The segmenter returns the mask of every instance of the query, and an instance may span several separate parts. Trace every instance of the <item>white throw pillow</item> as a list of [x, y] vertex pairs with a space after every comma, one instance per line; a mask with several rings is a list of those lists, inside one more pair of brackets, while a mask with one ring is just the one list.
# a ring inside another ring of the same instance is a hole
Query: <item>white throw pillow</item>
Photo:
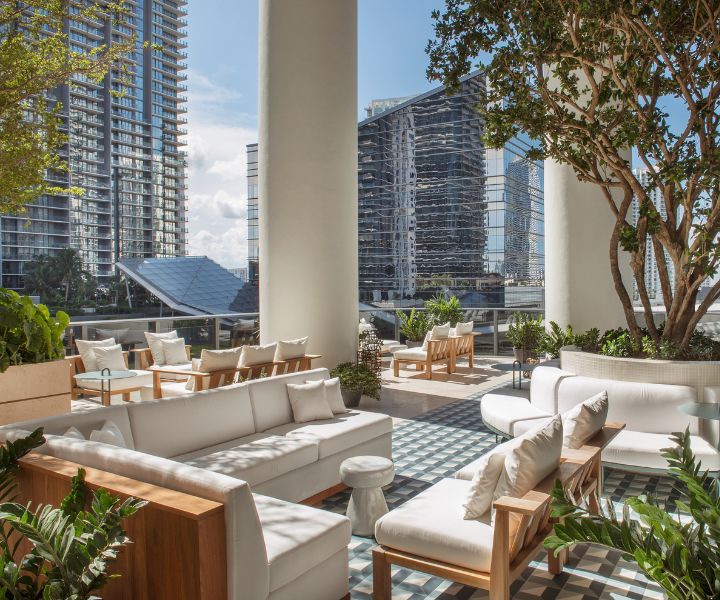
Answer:
[[277, 348], [274, 357], [274, 361], [282, 361], [305, 356], [308, 337], [307, 337], [286, 341], [281, 341], [277, 342]]
[[426, 350], [427, 349], [429, 340], [436, 340], [448, 338], [450, 334], [451, 327], [449, 322], [442, 325], [437, 325], [433, 327], [431, 331], [427, 333], [421, 349]]
[[118, 345], [103, 347], [97, 347], [93, 349], [93, 351], [97, 364], [97, 370], [109, 369], [112, 371], [124, 371], [128, 368], [125, 362], [121, 344], [116, 344]]
[[108, 339], [96, 341], [78, 340], [75, 341], [78, 351], [81, 357], [86, 372], [97, 371], [98, 367], [94, 352], [94, 348], [112, 346], [116, 344], [114, 337]]
[[474, 324], [473, 320], [465, 323], [457, 323], [456, 327], [450, 329], [450, 336], [462, 336], [467, 335], [473, 332]]
[[160, 340], [166, 365], [176, 365], [187, 364], [189, 361], [187, 355], [186, 346], [184, 338], [178, 338], [174, 339], [164, 339]]
[[152, 355], [154, 364], [161, 366], [166, 364], [161, 340], [176, 339], [178, 338], [177, 331], [171, 331], [164, 333], [157, 333], [145, 332], [144, 334]]
[[277, 342], [270, 343], [272, 344], [250, 346], [248, 345], [242, 347], [239, 366], [243, 367], [261, 364], [273, 363], [277, 347]]
[[127, 447], [123, 434], [115, 423], [111, 421], [105, 421], [102, 428], [91, 432], [89, 439], [91, 441], [99, 442], [115, 446], [125, 448]]
[[297, 423], [333, 418], [333, 412], [327, 402], [325, 391], [325, 382], [320, 380], [304, 384], [286, 384], [294, 420]]
[[[344, 403], [341, 392], [341, 388], [339, 378], [333, 378], [324, 380], [326, 400], [333, 414], [341, 414], [349, 412]], [[305, 383], [312, 383], [314, 382], [309, 380]]]
[[603, 391], [567, 411], [562, 415], [564, 436], [563, 445], [571, 449], [577, 449], [581, 447], [591, 438], [604, 427], [608, 412], [608, 397], [607, 392]]
[[230, 348], [232, 349], [215, 350], [203, 349], [201, 352], [200, 361], [198, 370], [201, 372], [212, 372], [220, 370], [232, 369], [237, 367], [241, 357], [242, 347]]
[[482, 456], [478, 464], [478, 469], [473, 477], [466, 501], [463, 505], [464, 511], [464, 519], [468, 520], [480, 518], [491, 509], [496, 486], [502, 473], [506, 457], [514, 440], [500, 445]]
[[63, 433], [62, 436], [63, 437], [80, 440], [86, 440], [85, 436], [75, 427], [71, 426], [68, 430]]

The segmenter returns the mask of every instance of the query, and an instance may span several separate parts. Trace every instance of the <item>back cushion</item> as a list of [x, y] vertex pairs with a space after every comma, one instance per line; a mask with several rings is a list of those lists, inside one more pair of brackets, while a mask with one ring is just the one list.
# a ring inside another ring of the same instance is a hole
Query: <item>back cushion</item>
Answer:
[[572, 373], [553, 367], [547, 367], [543, 366], [537, 368], [532, 372], [532, 376], [530, 382], [530, 393], [531, 403], [541, 410], [550, 414], [557, 414], [560, 410], [557, 405], [557, 394], [558, 384], [564, 379], [568, 377], [575, 377]]
[[101, 407], [94, 409], [90, 409], [85, 412], [77, 411], [70, 413], [46, 418], [20, 422], [5, 427], [2, 429], [20, 429], [31, 431], [42, 426], [46, 434], [62, 436], [70, 427], [74, 427], [80, 431], [87, 440], [93, 430], [101, 430], [106, 421], [110, 421], [118, 427], [122, 434], [128, 449], [135, 449], [133, 435], [127, 411], [128, 406], [124, 405], [119, 406]]
[[698, 434], [698, 419], [681, 411], [677, 408], [684, 403], [697, 401], [696, 390], [690, 387], [673, 385], [616, 381], [578, 376], [564, 379], [560, 383], [558, 395], [558, 411], [563, 412], [603, 391], [608, 392], [608, 409], [607, 422], [626, 423], [626, 429], [651, 433], [669, 433], [684, 430], [689, 424], [691, 433]]
[[133, 404], [127, 406], [136, 450], [161, 457], [172, 457], [201, 449], [255, 433], [254, 423], [247, 384], [237, 384], [229, 386], [168, 399]]
[[255, 427], [258, 432], [262, 432], [277, 426], [293, 422], [293, 415], [286, 387], [287, 383], [303, 384], [307, 381], [324, 380], [330, 377], [327, 369], [322, 368], [286, 375], [259, 379], [250, 381], [246, 384], [249, 390], [255, 421]]

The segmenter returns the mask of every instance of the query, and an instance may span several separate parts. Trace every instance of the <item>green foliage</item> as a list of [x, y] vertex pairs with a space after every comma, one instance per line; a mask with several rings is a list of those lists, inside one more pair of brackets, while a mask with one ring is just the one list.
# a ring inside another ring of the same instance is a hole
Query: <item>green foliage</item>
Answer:
[[619, 327], [618, 329], [606, 331], [601, 341], [600, 354], [617, 357], [631, 357], [640, 353], [640, 346], [637, 341], [628, 330]]
[[401, 334], [406, 337], [408, 341], [418, 342], [423, 341], [426, 334], [432, 326], [428, 323], [428, 318], [424, 311], [419, 311], [413, 308], [409, 314], [399, 310], [395, 311], [400, 324], [399, 330]]
[[342, 388], [348, 392], [360, 392], [364, 395], [380, 400], [381, 381], [379, 376], [370, 366], [360, 363], [345, 362], [340, 364], [330, 371], [330, 377], [338, 377]]
[[681, 352], [672, 341], [663, 339], [658, 342], [647, 336], [643, 336], [642, 341], [642, 351], [649, 359], [674, 360], [680, 357]]
[[3, 83], [0, 98], [0, 213], [23, 213], [26, 205], [42, 194], [82, 194], [82, 189], [48, 184], [45, 178], [46, 169], [60, 179], [67, 179], [67, 164], [59, 152], [68, 139], [61, 129], [61, 112], [68, 109], [59, 102], [49, 101], [45, 96], [59, 85], [68, 84], [73, 74], [99, 83], [112, 66], [121, 74], [116, 80], [124, 87], [129, 69], [126, 58], [135, 48], [136, 36], [130, 35], [115, 39], [111, 45], [101, 45], [89, 52], [73, 49], [65, 25], [68, 19], [104, 21], [110, 20], [121, 26], [131, 12], [131, 5], [125, 0], [103, 2], [97, 1], [25, 0], [21, 3], [5, 2], [0, 6], [0, 79]]
[[456, 326], [458, 322], [462, 320], [464, 314], [458, 298], [454, 295], [447, 299], [443, 294], [437, 294], [436, 296], [428, 300], [424, 304], [427, 312], [429, 327], [443, 324], [450, 322], [451, 326]]
[[41, 304], [35, 306], [29, 297], [20, 295], [13, 291], [0, 288], [0, 373], [5, 371], [9, 366], [30, 363], [37, 363], [64, 357], [64, 349], [61, 337], [69, 322], [69, 316], [60, 310], [55, 317], [51, 317], [47, 307]]
[[549, 331], [543, 332], [538, 347], [539, 352], [548, 356], [552, 359], [558, 358], [562, 347], [574, 344], [574, 338], [572, 326], [570, 325], [564, 331], [556, 322], [552, 321], [549, 324]]
[[574, 334], [574, 345], [578, 347], [584, 352], [597, 353], [600, 351], [601, 343], [601, 335], [599, 329], [593, 328], [580, 334]]
[[[72, 481], [70, 494], [63, 500], [60, 510], [48, 505], [24, 506], [16, 502], [16, 475], [18, 468], [18, 459], [45, 442], [41, 428], [26, 437], [6, 444], [0, 451], [0, 597], [18, 600], [32, 600], [40, 598], [47, 600], [90, 600], [110, 579], [109, 569], [121, 548], [130, 542], [121, 524], [147, 503], [131, 497], [123, 501], [100, 488], [91, 495], [90, 510], [85, 510], [85, 501], [91, 494], [84, 481], [85, 470], [80, 469]], [[32, 549], [24, 556], [19, 555], [19, 545], [23, 538], [30, 543]]]
[[54, 256], [39, 255], [31, 261], [26, 264], [24, 281], [26, 293], [37, 294], [45, 304], [60, 305], [64, 307], [77, 306], [84, 303], [94, 302], [98, 283], [91, 273], [85, 270], [79, 252], [71, 248], [63, 248]]
[[645, 495], [629, 499], [625, 504], [622, 520], [618, 518], [609, 500], [599, 515], [594, 515], [574, 505], [571, 499], [565, 497], [561, 482], [557, 481], [552, 493], [552, 516], [563, 519], [554, 525], [554, 535], [545, 539], [545, 547], [557, 553], [578, 543], [599, 544], [622, 552], [626, 560], [634, 561], [647, 576], [658, 583], [672, 600], [701, 600], [720, 597], [720, 483], [702, 471], [692, 452], [689, 432], [673, 434], [674, 447], [661, 451], [669, 466], [669, 473], [676, 483], [675, 489], [682, 494], [676, 505], [681, 514], [671, 514], [653, 498]]
[[513, 316], [508, 328], [507, 337], [515, 349], [525, 349], [531, 356], [539, 349], [541, 340], [544, 335], [543, 319], [542, 316], [534, 317], [528, 313], [516, 312]]

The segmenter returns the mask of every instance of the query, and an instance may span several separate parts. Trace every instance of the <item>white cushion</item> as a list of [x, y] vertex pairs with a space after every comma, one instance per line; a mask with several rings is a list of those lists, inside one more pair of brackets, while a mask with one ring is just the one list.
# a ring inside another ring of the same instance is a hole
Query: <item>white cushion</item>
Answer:
[[410, 360], [425, 361], [427, 358], [427, 352], [420, 347], [413, 348], [409, 348], [393, 351], [393, 358], [404, 360]]
[[127, 369], [121, 345], [117, 344], [112, 346], [105, 346], [97, 347], [92, 349], [97, 365], [98, 370], [110, 369], [112, 371], [123, 371]]
[[93, 350], [96, 347], [101, 347], [114, 346], [116, 342], [114, 338], [110, 338], [97, 341], [77, 340], [75, 341], [78, 351], [80, 354], [86, 372], [98, 371], [98, 367]]
[[338, 377], [324, 380], [325, 390], [325, 395], [328, 405], [333, 413], [334, 414], [342, 414], [348, 412], [348, 410], [343, 401], [341, 389], [340, 381]]
[[154, 363], [159, 366], [166, 364], [164, 353], [161, 341], [164, 339], [178, 339], [177, 331], [169, 331], [171, 332], [160, 333], [144, 332], [145, 337], [151, 352]]
[[474, 326], [474, 321], [471, 321], [463, 323], [457, 323], [455, 327], [450, 329], [450, 336], [462, 336], [467, 335], [473, 332]]
[[488, 572], [491, 564], [493, 532], [488, 513], [481, 519], [467, 520], [463, 518], [462, 500], [468, 496], [471, 482], [458, 479], [443, 479], [434, 485], [401, 505], [379, 519], [375, 527], [375, 535], [377, 543], [402, 551], [483, 572]]
[[305, 356], [306, 352], [306, 348], [309, 337], [304, 337], [298, 339], [287, 341], [281, 341], [277, 342], [277, 346], [273, 361], [282, 361]]
[[[118, 391], [138, 389], [145, 385], [152, 385], [152, 372], [141, 370], [135, 370], [129, 369], [136, 374], [136, 376], [118, 379], [114, 379], [110, 381], [110, 388], [113, 392]], [[85, 379], [81, 380], [76, 380], [76, 384], [82, 389], [100, 392], [102, 383], [101, 379], [92, 379], [90, 380]], [[105, 382], [105, 389], [108, 389], [108, 382]]]
[[336, 454], [380, 436], [391, 433], [392, 429], [392, 419], [384, 414], [361, 411], [351, 411], [341, 415], [337, 415], [331, 419], [301, 424], [291, 423], [268, 429], [266, 433], [278, 435], [298, 436], [317, 441], [319, 445], [319, 459]]
[[[153, 364], [148, 367], [149, 371], [157, 370], [162, 372], [170, 370], [175, 371], [192, 371], [192, 360], [188, 360], [184, 363], [170, 366], [166, 365], [157, 365]], [[172, 373], [164, 372], [161, 379], [169, 380], [186, 381], [188, 376]]]
[[608, 408], [608, 400], [607, 393], [603, 391], [562, 414], [564, 438], [563, 446], [573, 449], [577, 449], [581, 447], [591, 438], [604, 427], [607, 418]]
[[318, 461], [318, 446], [316, 442], [302, 438], [277, 436], [258, 433], [208, 448], [196, 451], [190, 454], [172, 458], [191, 465], [238, 478], [248, 482], [252, 487]]
[[270, 343], [272, 344], [249, 346], [250, 345], [242, 346], [239, 365], [243, 367], [261, 364], [273, 363], [277, 347], [277, 342]]
[[480, 518], [491, 509], [495, 488], [503, 469], [506, 453], [502, 451], [490, 451], [481, 457], [477, 463], [477, 470], [471, 481], [471, 486], [463, 506], [465, 519], [473, 519]]
[[[530, 395], [531, 403], [538, 409], [547, 414], [556, 414], [564, 409], [558, 409], [558, 402], [557, 398], [559, 388], [562, 382], [568, 379], [575, 377], [572, 373], [553, 367], [540, 366], [534, 370], [530, 381]], [[578, 399], [578, 403], [589, 397], [593, 393], [589, 393]]]
[[516, 422], [525, 421], [531, 419], [546, 419], [552, 415], [539, 409], [527, 400], [521, 397], [498, 394], [487, 394], [481, 398], [481, 415], [484, 423], [496, 430], [514, 437], [519, 434], [515, 430]]
[[105, 421], [101, 429], [92, 431], [88, 440], [103, 443], [123, 448], [127, 447], [124, 437], [117, 425], [111, 421]]
[[449, 322], [442, 325], [438, 325], [434, 326], [431, 330], [426, 336], [423, 342], [422, 349], [426, 350], [428, 346], [428, 342], [431, 340], [445, 339], [449, 337], [451, 327]]
[[302, 423], [310, 421], [325, 419], [332, 419], [333, 413], [326, 399], [324, 381], [314, 381], [303, 384], [287, 384], [287, 389], [295, 423]]
[[237, 384], [180, 397], [126, 405], [137, 449], [158, 456], [169, 457], [184, 454], [255, 433], [253, 416], [246, 384]]
[[188, 360], [186, 346], [184, 338], [179, 338], [175, 339], [164, 339], [160, 340], [162, 347], [166, 365], [180, 365], [187, 364]]
[[[351, 538], [351, 526], [348, 517], [330, 512], [261, 495], [254, 494], [256, 508], [262, 529], [270, 572], [270, 590], [273, 591], [291, 583], [311, 569], [347, 547]], [[288, 597], [302, 598], [293, 594]]]
[[[625, 429], [621, 431], [617, 435], [603, 451], [602, 456], [603, 461], [612, 464], [643, 467], [664, 470], [668, 468], [667, 462], [660, 454], [661, 450], [675, 445], [668, 434], [642, 432]], [[715, 472], [720, 471], [720, 454], [716, 448], [700, 436], [691, 435], [691, 448], [696, 457], [701, 463], [701, 468]]]
[[80, 440], [85, 440], [85, 437], [76, 427], [72, 426], [66, 430], [61, 436]]
[[242, 346], [236, 348], [217, 350], [202, 349], [199, 366], [199, 372], [212, 372], [216, 371], [236, 368], [239, 362]]
[[[188, 390], [186, 381], [161, 381], [162, 395], [162, 399], [171, 398], [190, 394], [194, 392]], [[141, 401], [151, 401], [155, 399], [154, 394], [154, 385], [144, 385], [140, 391]]]

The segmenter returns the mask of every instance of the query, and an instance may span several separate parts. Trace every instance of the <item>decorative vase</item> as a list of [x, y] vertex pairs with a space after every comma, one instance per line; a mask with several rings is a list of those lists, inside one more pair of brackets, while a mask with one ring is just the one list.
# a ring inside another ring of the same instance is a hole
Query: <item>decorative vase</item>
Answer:
[[362, 396], [362, 391], [351, 391], [345, 390], [341, 388], [341, 393], [345, 406], [349, 408], [353, 408], [358, 407]]
[[527, 349], [523, 348], [518, 348], [514, 347], [513, 349], [515, 360], [523, 364], [527, 363], [528, 355]]

